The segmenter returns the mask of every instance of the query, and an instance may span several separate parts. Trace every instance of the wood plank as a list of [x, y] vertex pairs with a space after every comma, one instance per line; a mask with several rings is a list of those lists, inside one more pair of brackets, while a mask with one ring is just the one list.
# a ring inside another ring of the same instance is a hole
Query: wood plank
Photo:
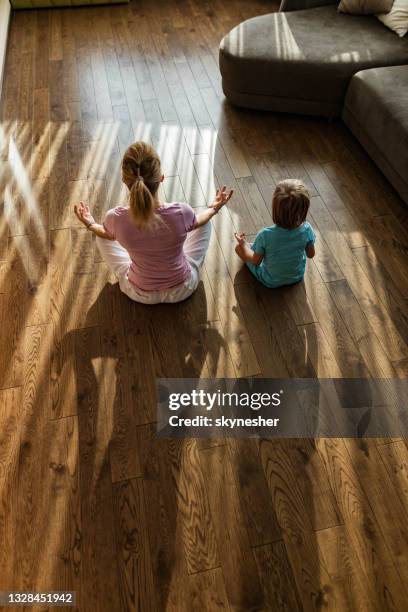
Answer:
[[163, 441], [156, 438], [154, 426], [148, 426], [145, 431], [145, 435], [141, 440], [142, 446], [141, 453], [144, 458], [143, 469], [143, 490], [148, 504], [147, 521], [147, 531], [149, 539], [152, 562], [153, 577], [158, 609], [168, 609], [174, 611], [182, 609], [191, 609], [192, 591], [188, 576], [181, 532], [177, 527], [177, 508], [174, 489], [171, 485], [172, 478], [166, 446]]
[[275, 290], [269, 290], [259, 284], [256, 287], [259, 302], [261, 303], [265, 319], [279, 347], [290, 375], [296, 377], [315, 378], [315, 371], [310, 358], [306, 351], [304, 342], [291, 315], [288, 311], [283, 293], [279, 289]]
[[367, 578], [348, 535], [346, 527], [341, 525], [318, 531], [316, 535], [319, 549], [331, 579], [331, 583], [335, 592], [337, 608], [343, 610], [353, 610], [357, 609], [368, 612], [381, 609], [379, 602]]
[[290, 446], [289, 442], [278, 440], [262, 440], [260, 444], [260, 454], [272, 501], [282, 532], [287, 553], [304, 610], [313, 610], [322, 605], [330, 606], [334, 604], [333, 596], [328, 586], [330, 582], [325, 566], [321, 562], [314, 533], [299, 484], [295, 476], [291, 459]]
[[299, 611], [303, 609], [299, 596], [293, 574], [284, 543], [279, 541], [274, 543], [261, 546], [254, 548], [254, 554], [258, 569], [265, 598], [265, 604], [267, 609], [291, 612]]
[[206, 359], [206, 371], [209, 378], [235, 378], [236, 372], [230, 350], [228, 344], [225, 340], [223, 327], [221, 321], [213, 321], [208, 324], [204, 331], [204, 339], [207, 350]]
[[[47, 476], [49, 495], [45, 500], [43, 513], [47, 513], [48, 530], [47, 539], [44, 543], [44, 551], [48, 551], [43, 556], [43, 568], [48, 563], [52, 563], [52, 583], [44, 576], [50, 588], [56, 588], [60, 590], [75, 590], [79, 601], [86, 598], [86, 594], [81, 590], [80, 576], [82, 557], [82, 526], [80, 504], [78, 443], [78, 421], [76, 417], [70, 417], [50, 422], [47, 428], [47, 442], [49, 447], [44, 462], [49, 471]], [[58, 491], [58, 495], [54, 498], [53, 491]]]
[[[206, 481], [208, 496], [214, 524], [220, 558], [224, 576], [226, 590], [231, 609], [247, 609], [263, 607], [263, 600], [256, 565], [253, 557], [237, 488], [232, 472], [230, 458], [224, 445], [200, 451], [200, 456]], [[240, 588], [236, 589], [236, 575], [240, 575]]]
[[[28, 301], [25, 325], [47, 324], [50, 320], [50, 269], [49, 265], [50, 257], [49, 226], [49, 196], [48, 181], [33, 181], [33, 191], [31, 195], [33, 202], [29, 222], [29, 236], [25, 236], [20, 239], [20, 249], [27, 276], [28, 288]], [[27, 208], [31, 207], [31, 203], [27, 203]]]
[[235, 177], [238, 178], [251, 176], [251, 172], [243, 154], [237, 136], [230, 130], [225, 129], [218, 132], [221, 144], [229, 161]]
[[4, 149], [4, 154], [5, 160], [0, 162], [0, 211], [1, 215], [0, 226], [0, 260], [7, 260], [8, 240], [10, 233], [9, 220], [12, 208], [10, 200], [11, 200], [11, 193], [12, 173], [10, 165], [7, 160], [8, 152], [8, 145], [7, 140], [8, 136], [0, 123], [0, 147]]
[[69, 289], [70, 283], [70, 265], [66, 265], [65, 256], [66, 250], [70, 251], [70, 232], [67, 228], [50, 232], [50, 260], [51, 290], [50, 294], [52, 335], [50, 378], [51, 384], [51, 409], [50, 418], [76, 414], [76, 395], [74, 361], [74, 335], [69, 333], [72, 329], [70, 325], [70, 316], [73, 297]]
[[24, 360], [23, 391], [23, 404], [26, 414], [31, 418], [38, 418], [39, 414], [44, 414], [48, 415], [50, 411], [50, 381], [49, 377], [50, 365], [50, 345], [52, 341], [52, 329], [51, 325], [40, 325], [38, 326], [30, 326], [25, 330], [24, 339]]
[[194, 574], [189, 577], [193, 608], [201, 610], [204, 612], [211, 612], [215, 610], [230, 610], [224, 584], [224, 579], [221, 567], [216, 569]]
[[63, 60], [63, 52], [62, 29], [62, 13], [59, 11], [53, 11], [50, 16], [50, 33], [49, 56], [50, 61], [58, 61]]
[[338, 308], [343, 320], [346, 324], [350, 333], [364, 360], [368, 369], [374, 377], [394, 377], [395, 375], [391, 362], [385, 352], [384, 348], [373, 331], [365, 315], [346, 281], [336, 281], [328, 284], [329, 291]]
[[211, 511], [206, 491], [204, 476], [201, 466], [198, 450], [195, 440], [191, 439], [179, 440], [175, 439], [170, 441], [167, 446], [175, 488], [179, 527], [182, 533], [184, 551], [188, 572], [192, 574], [216, 568], [219, 564], [217, 545]]
[[377, 520], [372, 510], [370, 502], [361, 488], [344, 441], [339, 439], [323, 439], [317, 442], [318, 449], [327, 469], [332, 485], [335, 497], [344, 520], [350, 542], [357, 555], [370, 583], [372, 589], [376, 594], [376, 599], [381, 607], [387, 609], [397, 608], [401, 605], [400, 600], [406, 598], [403, 584], [399, 575], [396, 570], [395, 561], [383, 537]]
[[119, 599], [119, 581], [117, 572], [112, 572], [111, 567], [117, 567], [117, 554], [115, 546], [114, 519], [112, 500], [111, 470], [109, 456], [109, 444], [112, 433], [112, 424], [110, 416], [104, 412], [103, 379], [103, 362], [94, 358], [101, 354], [99, 328], [90, 328], [74, 335], [79, 338], [80, 342], [75, 342], [76, 354], [76, 372], [78, 400], [79, 450], [82, 530], [82, 556], [81, 589], [82, 594], [81, 609], [94, 610], [102, 600], [105, 607], [114, 607]]
[[287, 446], [290, 451], [290, 459], [293, 466], [294, 474], [296, 478], [303, 495], [304, 503], [309, 509], [309, 513], [314, 531], [317, 531], [333, 527], [342, 523], [342, 517], [330, 486], [326, 469], [318, 453], [313, 440], [305, 439], [301, 439], [288, 441]]
[[404, 266], [401, 265], [401, 258], [405, 256], [408, 248], [408, 239], [404, 231], [396, 220], [391, 215], [385, 215], [371, 219], [369, 227], [372, 234], [371, 241], [372, 248], [378, 255], [381, 260], [383, 266], [391, 275], [404, 297], [408, 297], [408, 274]]
[[267, 377], [278, 378], [288, 378], [288, 370], [285, 364], [282, 353], [273, 331], [269, 328], [268, 321], [263, 314], [260, 298], [260, 294], [254, 285], [245, 283], [236, 287], [237, 297], [242, 311], [246, 326], [250, 335], [258, 361], [261, 365], [263, 375]]
[[20, 553], [16, 545], [17, 510], [18, 498], [17, 494], [19, 451], [21, 439], [21, 431], [20, 427], [22, 407], [22, 391], [20, 387], [0, 390], [0, 418], [1, 422], [0, 437], [0, 489], [1, 493], [0, 514], [0, 523], [3, 527], [0, 531], [0, 587], [6, 591], [14, 581], [14, 574], [17, 558]]
[[199, 135], [205, 149], [211, 161], [217, 186], [227, 185], [234, 189], [234, 195], [228, 204], [228, 208], [231, 212], [233, 219], [239, 216], [239, 223], [243, 225], [247, 231], [255, 231], [255, 227], [246, 202], [239, 188], [231, 167], [223, 148], [222, 147], [217, 133], [212, 126], [199, 126]]
[[48, 66], [49, 58], [50, 31], [49, 24], [49, 12], [42, 12], [37, 15], [37, 24], [35, 35], [36, 53], [35, 76], [34, 87], [37, 89], [46, 88], [49, 84]]
[[[240, 189], [244, 196], [250, 214], [254, 221], [254, 225], [260, 227], [267, 227], [272, 225], [271, 207], [267, 207], [256, 182], [252, 177], [239, 178], [237, 182]], [[248, 232], [247, 226], [242, 230]]]
[[67, 106], [61, 98], [59, 91], [60, 85], [63, 80], [63, 73], [64, 67], [62, 59], [60, 60], [54, 60], [49, 62], [50, 83], [49, 90], [50, 120], [56, 122], [64, 121], [68, 119], [68, 110]]
[[368, 369], [349, 331], [347, 318], [343, 319], [338, 309], [337, 301], [332, 299], [330, 292], [328, 288], [331, 284], [327, 285], [318, 278], [316, 283], [312, 277], [313, 267], [310, 266], [305, 276], [305, 286], [309, 301], [312, 305], [318, 321], [336, 360], [343, 376], [352, 378], [357, 377], [368, 377]]
[[406, 559], [407, 551], [405, 526], [408, 519], [407, 514], [407, 509], [401, 499], [390, 478], [390, 474], [380, 457], [380, 452], [371, 440], [361, 440], [345, 439], [345, 445], [351, 458], [352, 463], [361, 481], [361, 486], [370, 502], [380, 529], [392, 553], [392, 557], [398, 572], [404, 584], [406, 584], [408, 563]]
[[309, 163], [305, 163], [306, 169], [318, 191], [319, 194], [328, 210], [331, 212], [339, 228], [344, 235], [350, 247], [354, 247], [365, 246], [367, 243], [367, 239], [363, 230], [363, 224], [355, 215], [355, 211], [349, 198], [349, 209], [344, 199], [344, 190], [340, 190], [341, 196], [331, 182], [331, 178], [325, 171], [326, 166], [322, 166], [319, 164]]
[[[327, 241], [325, 240], [323, 232], [321, 232], [315, 222], [312, 214], [309, 214], [309, 219], [312, 224], [316, 237], [316, 253], [314, 258], [314, 262], [319, 271], [320, 274], [325, 282], [330, 282], [340, 280], [344, 278], [344, 274], [341, 268], [336, 261], [336, 260], [329, 248]], [[312, 202], [312, 206], [311, 210], [313, 211], [313, 199]]]
[[334, 220], [318, 198], [314, 198], [314, 215], [317, 219], [317, 225], [323, 233], [331, 235], [330, 250], [343, 271], [349, 285], [360, 304], [391, 360], [406, 357], [407, 348], [387, 311], [378, 298], [375, 289], [356, 260], [352, 252], [346, 243]]
[[[353, 251], [360, 264], [365, 271], [373, 286], [375, 286], [377, 293], [382, 302], [387, 309], [404, 342], [408, 342], [408, 323], [406, 306], [407, 302], [404, 296], [404, 287], [395, 274], [391, 276], [383, 264], [381, 256], [376, 254], [374, 249], [370, 247], [362, 247]], [[399, 268], [403, 267], [399, 264]]]
[[374, 216], [389, 213], [398, 199], [382, 174], [377, 172], [377, 167], [351, 133], [346, 129], [339, 129], [339, 126], [333, 126], [333, 138], [337, 140], [339, 147], [339, 156], [343, 166], [351, 172], [354, 178], [363, 189], [367, 195], [370, 202], [371, 209]]
[[250, 543], [252, 547], [258, 547], [265, 544], [276, 542], [281, 539], [281, 531], [269, 497], [267, 484], [260, 461], [258, 445], [254, 439], [236, 439], [232, 438], [227, 442], [231, 460], [231, 466], [237, 486], [246, 520]]
[[396, 492], [405, 508], [407, 507], [408, 491], [408, 449], [405, 441], [401, 440], [390, 444], [382, 445], [378, 447], [378, 452], [385, 466], [389, 476], [392, 480]]
[[126, 610], [133, 611], [153, 610], [157, 608], [156, 599], [153, 587], [153, 579], [149, 544], [147, 534], [146, 503], [143, 491], [143, 484], [141, 479], [134, 479], [115, 484], [113, 488], [113, 496], [115, 523], [116, 547], [117, 548], [121, 606]]
[[311, 302], [306, 291], [304, 282], [301, 282], [289, 287], [282, 287], [281, 292], [287, 304], [289, 310], [296, 325], [300, 326], [309, 324], [318, 323], [318, 319], [315, 313]]
[[261, 193], [268, 210], [272, 210], [272, 199], [276, 184], [273, 178], [264, 155], [259, 154], [247, 151], [245, 151], [246, 159], [252, 175]]
[[213, 291], [214, 298], [216, 303], [223, 329], [223, 336], [228, 345], [237, 375], [242, 376], [250, 376], [260, 372], [260, 367], [256, 358], [252, 344], [245, 326], [240, 308], [233, 293], [232, 283], [229, 277], [223, 256], [213, 235], [207, 258], [207, 269], [209, 272], [209, 278]]
[[[133, 327], [128, 330], [129, 335], [126, 339], [121, 311], [121, 298], [117, 286], [106, 288], [100, 297], [98, 306], [101, 325], [101, 350], [103, 355], [108, 358], [104, 364], [103, 390], [107, 407], [111, 415], [110, 423], [113, 434], [110, 452], [111, 462], [111, 474], [113, 482], [132, 478], [138, 475], [140, 470], [139, 463], [137, 426], [154, 420], [153, 411], [155, 407], [155, 394], [153, 384], [154, 367], [149, 338], [139, 333]], [[152, 381], [144, 384], [143, 380]]]
[[318, 378], [336, 378], [341, 377], [341, 370], [322, 329], [318, 323], [309, 323], [311, 324], [299, 326], [299, 332], [303, 340], [309, 357]]
[[[180, 365], [181, 367], [180, 376], [190, 378], [198, 378], [207, 376], [207, 354], [210, 349], [207, 345], [206, 341], [209, 331], [207, 324], [207, 318], [205, 301], [205, 297], [202, 284], [200, 285], [192, 298], [180, 305], [176, 312], [173, 315], [173, 321], [176, 327], [183, 330], [183, 334], [177, 335], [176, 342], [177, 351], [181, 358]], [[211, 349], [215, 351], [217, 340], [222, 341], [213, 333]], [[202, 307], [197, 308], [198, 304]]]
[[75, 28], [73, 21], [74, 16], [72, 12], [62, 12], [61, 15], [62, 20], [61, 27], [63, 59], [63, 87], [67, 103], [72, 102], [79, 102], [79, 91], [78, 76], [76, 62], [76, 51], [74, 34]]
[[25, 320], [27, 303], [27, 280], [21, 254], [21, 237], [13, 238], [10, 248], [10, 266], [7, 272], [7, 285], [6, 292], [0, 295], [0, 326], [2, 330], [7, 330], [2, 343], [2, 349], [0, 353], [0, 388], [21, 386], [23, 378], [23, 361], [24, 339], [23, 329]]
[[42, 179], [47, 179], [50, 175], [50, 125], [49, 121], [50, 115], [50, 91], [46, 88], [35, 89], [33, 93], [33, 136], [33, 153], [31, 163], [31, 174], [33, 178]]
[[[112, 394], [106, 387], [107, 404], [115, 410], [113, 421], [113, 439], [111, 447], [111, 463], [112, 481], [117, 482], [127, 478], [138, 476], [140, 471], [139, 444], [138, 430], [141, 423], [149, 423], [156, 419], [154, 411], [156, 407], [154, 387], [152, 379], [152, 360], [150, 356], [144, 362], [141, 355], [145, 352], [138, 347], [137, 352], [131, 347], [132, 355], [126, 364], [120, 363], [124, 357], [119, 357], [115, 372], [116, 376], [112, 380], [116, 383]], [[127, 396], [127, 388], [129, 384], [131, 397]], [[147, 379], [151, 381], [145, 387], [143, 381]], [[114, 354], [110, 352], [110, 359]]]
[[[79, 572], [81, 557], [81, 520], [79, 506], [78, 465], [78, 426], [75, 418], [63, 419], [59, 421], [47, 422], [43, 403], [46, 397], [47, 375], [41, 368], [47, 358], [46, 326], [28, 328], [30, 336], [27, 340], [23, 396], [27, 402], [21, 425], [21, 434], [19, 460], [17, 520], [16, 537], [18, 554], [15, 565], [14, 583], [21, 589], [42, 590], [58, 588], [79, 591]], [[47, 514], [47, 524], [43, 525], [43, 516]], [[37, 397], [41, 392], [41, 400]]]

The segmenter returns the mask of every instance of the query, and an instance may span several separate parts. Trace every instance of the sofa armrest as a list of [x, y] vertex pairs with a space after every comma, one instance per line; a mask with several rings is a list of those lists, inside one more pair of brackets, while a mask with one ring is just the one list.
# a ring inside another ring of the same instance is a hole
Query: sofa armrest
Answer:
[[293, 11], [306, 9], [313, 8], [326, 5], [337, 4], [337, 0], [282, 0], [280, 6], [279, 11]]

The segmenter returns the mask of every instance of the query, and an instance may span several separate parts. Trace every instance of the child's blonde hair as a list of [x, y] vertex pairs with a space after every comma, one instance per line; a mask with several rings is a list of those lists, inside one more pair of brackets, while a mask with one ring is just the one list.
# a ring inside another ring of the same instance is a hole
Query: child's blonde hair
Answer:
[[159, 218], [155, 212], [156, 206], [156, 196], [162, 177], [160, 158], [154, 149], [148, 144], [144, 142], [137, 142], [128, 147], [122, 159], [122, 179], [129, 189], [129, 203], [131, 215], [136, 225], [140, 228], [144, 228], [150, 225]]
[[273, 222], [278, 226], [287, 229], [294, 229], [300, 226], [306, 219], [310, 204], [310, 196], [304, 184], [299, 179], [286, 179], [278, 183], [273, 196], [272, 207], [272, 214]]

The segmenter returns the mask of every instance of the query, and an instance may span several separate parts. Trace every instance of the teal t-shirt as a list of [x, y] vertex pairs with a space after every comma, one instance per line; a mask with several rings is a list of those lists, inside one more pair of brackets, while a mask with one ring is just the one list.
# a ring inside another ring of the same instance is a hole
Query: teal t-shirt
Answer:
[[254, 266], [251, 262], [246, 263], [248, 267], [258, 280], [268, 287], [275, 288], [280, 286], [294, 284], [303, 278], [306, 266], [306, 254], [305, 250], [307, 245], [315, 242], [315, 235], [309, 222], [305, 222], [296, 229], [288, 230], [275, 225], [262, 229], [257, 235], [252, 247], [254, 252], [264, 256], [260, 266]]

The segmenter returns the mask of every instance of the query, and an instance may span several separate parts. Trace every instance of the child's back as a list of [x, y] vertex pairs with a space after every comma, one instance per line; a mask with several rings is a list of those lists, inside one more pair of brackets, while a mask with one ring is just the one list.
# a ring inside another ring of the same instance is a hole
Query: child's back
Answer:
[[273, 288], [298, 282], [303, 278], [306, 266], [306, 246], [315, 242], [315, 235], [309, 222], [305, 222], [295, 229], [286, 229], [275, 225], [262, 229], [258, 234], [252, 246], [253, 252], [264, 255], [261, 263], [257, 266], [250, 262], [246, 263], [253, 274], [266, 286]]

